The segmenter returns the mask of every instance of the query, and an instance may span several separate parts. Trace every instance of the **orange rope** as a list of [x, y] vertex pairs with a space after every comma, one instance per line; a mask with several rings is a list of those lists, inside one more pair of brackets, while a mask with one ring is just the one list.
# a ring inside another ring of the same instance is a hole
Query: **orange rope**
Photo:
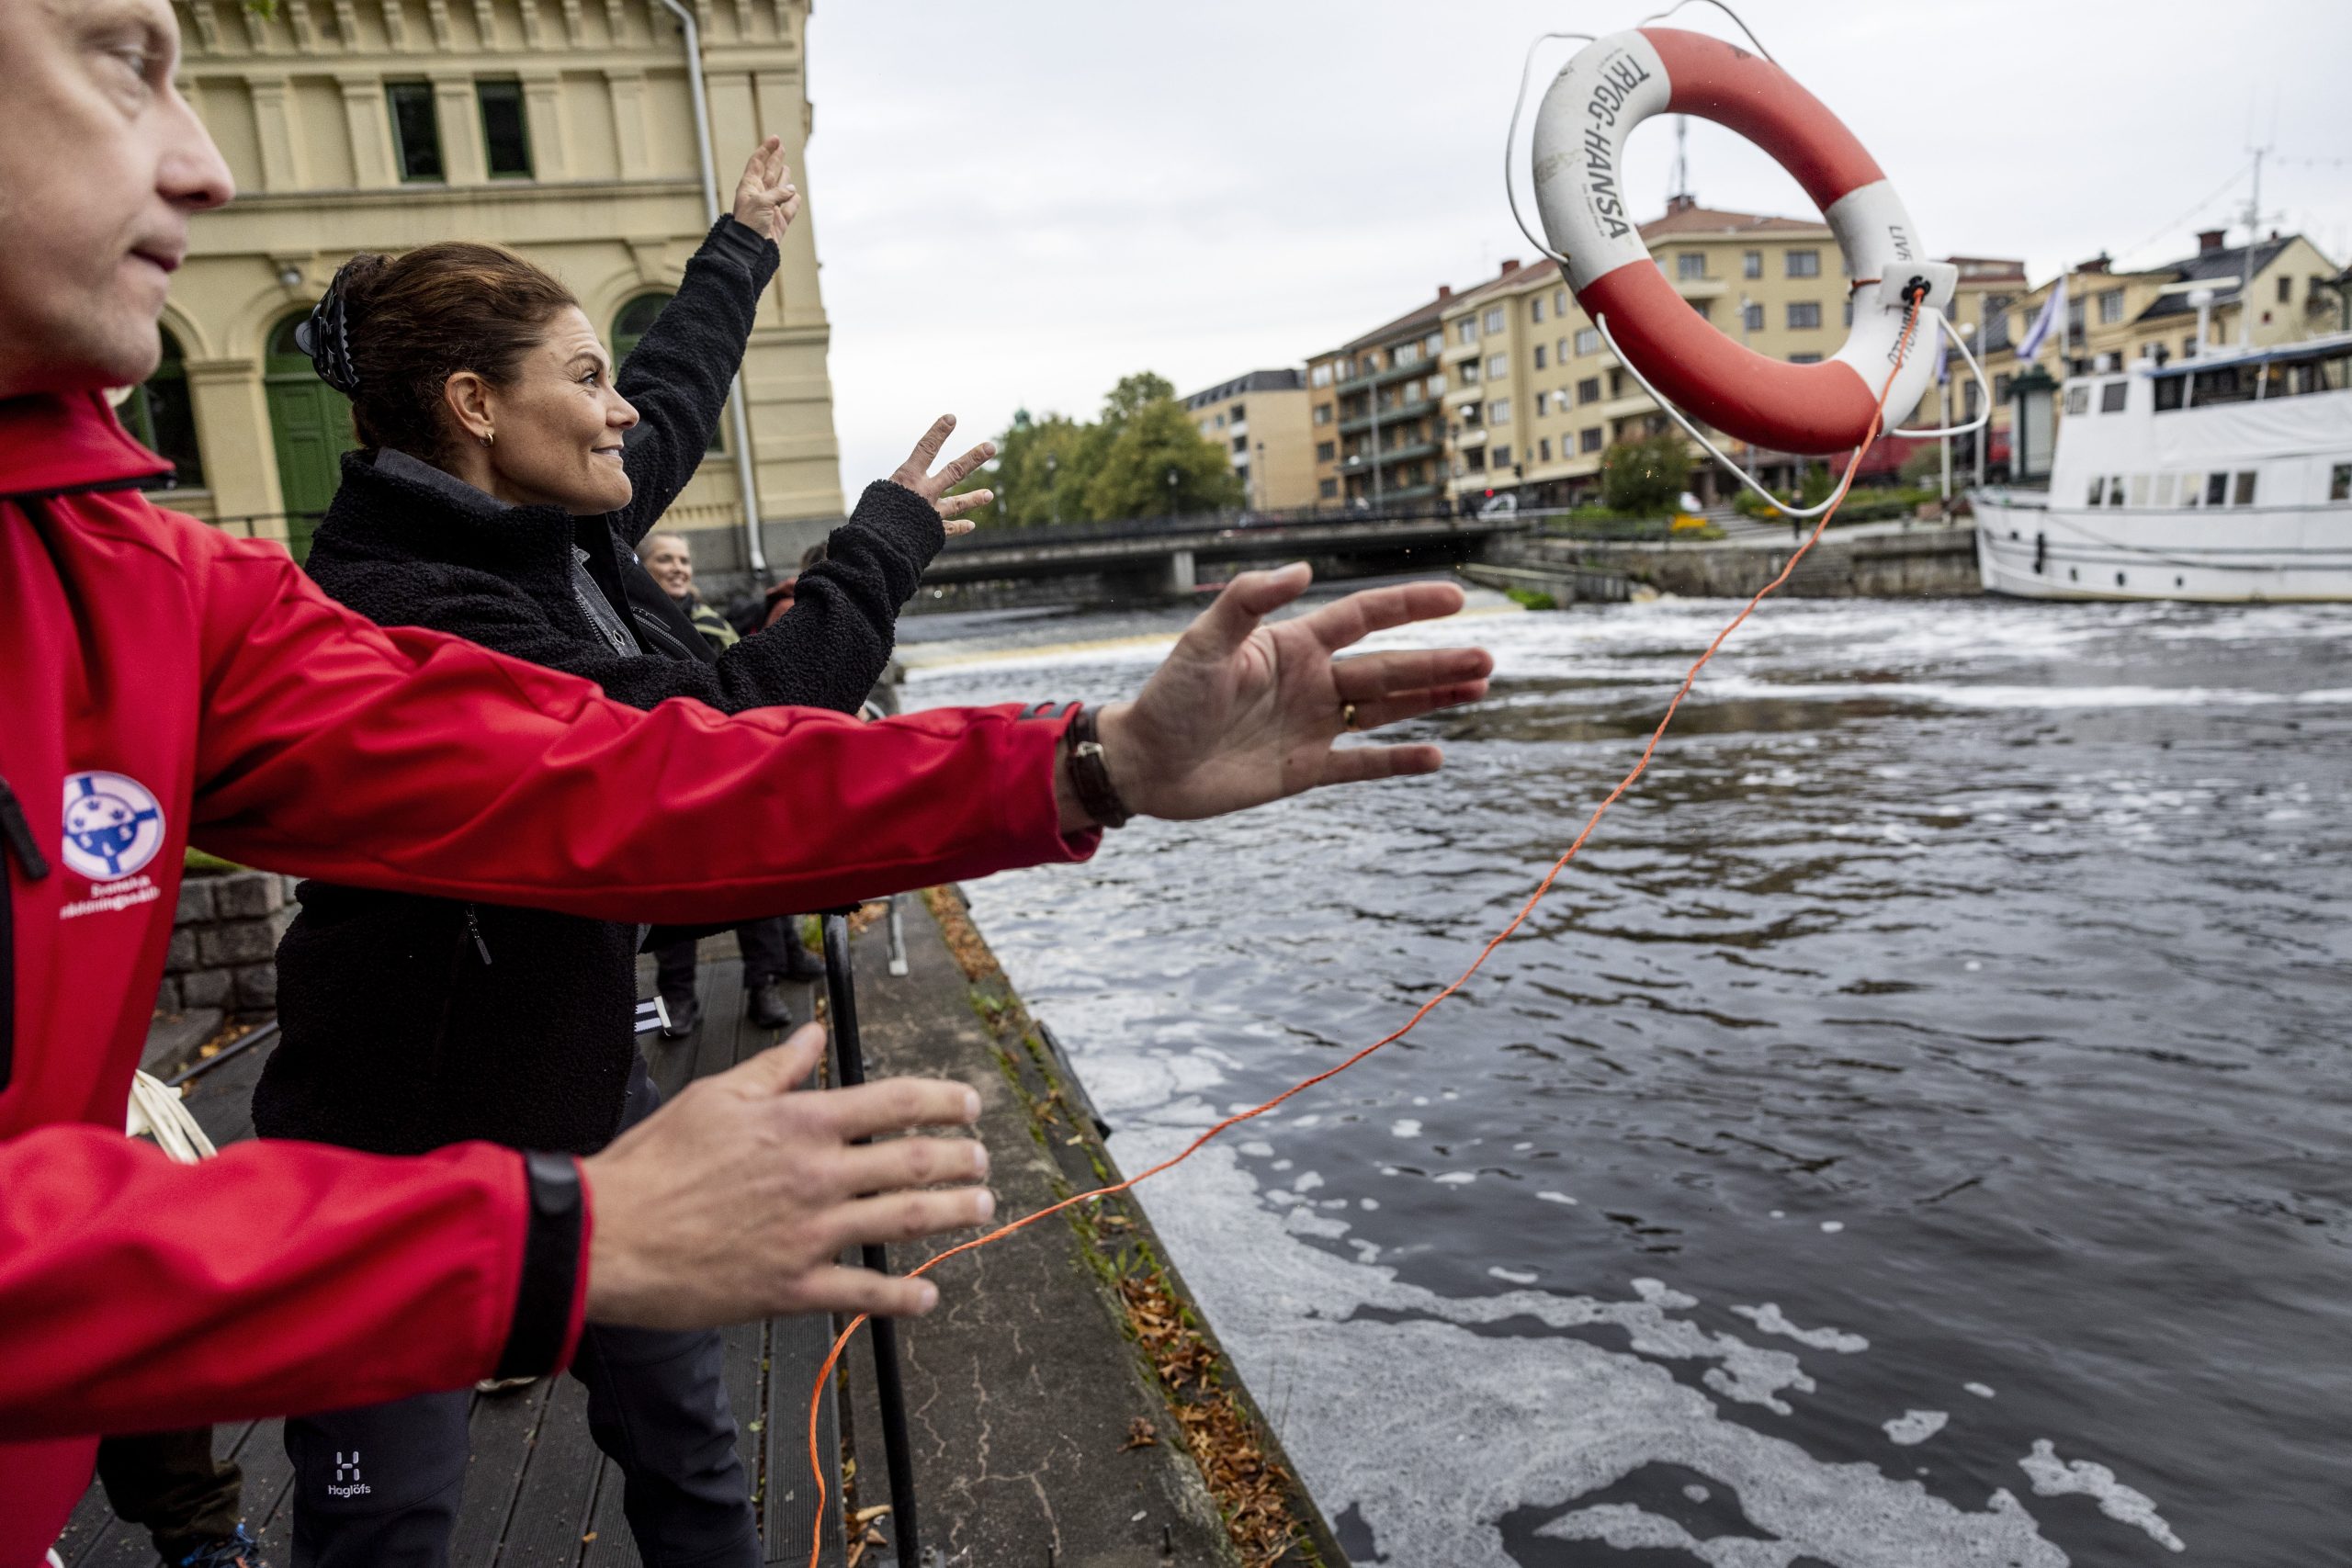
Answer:
[[[1411, 1032], [1437, 1006], [1458, 992], [1534, 911], [1609, 810], [1643, 773], [1699, 673], [1763, 600], [1787, 581], [1799, 560], [1821, 536], [1849, 489], [1862, 457], [1883, 428], [1886, 402], [1911, 344], [1920, 303], [1913, 300], [1869, 429], [1851, 457], [1829, 505], [1776, 578], [1757, 592], [1714, 638], [1686, 674], [1634, 767], [1600, 802], [1568, 848], [1561, 854], [1515, 915], [1484, 947], [1463, 973], [1423, 1004], [1396, 1030], [1259, 1105], [1219, 1121], [1174, 1155], [1122, 1181], [1069, 1198], [946, 1250], [908, 1272], [907, 1278], [922, 1277], [947, 1260], [1012, 1235], [1078, 1204], [1117, 1195], [1184, 1161], [1227, 1129], [1268, 1112]], [[860, 1314], [835, 1338], [812, 1389], [808, 1411], [808, 1455], [818, 1491], [809, 1568], [819, 1568], [829, 1494], [819, 1447], [819, 1421], [823, 1392], [846, 1346], [868, 1316]]]

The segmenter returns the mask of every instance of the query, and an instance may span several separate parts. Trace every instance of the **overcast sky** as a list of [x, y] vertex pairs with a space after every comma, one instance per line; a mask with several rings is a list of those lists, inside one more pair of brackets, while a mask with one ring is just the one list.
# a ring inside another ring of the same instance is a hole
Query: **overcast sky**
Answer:
[[[831, 372], [847, 496], [895, 468], [932, 416], [953, 411], [973, 440], [1002, 428], [1017, 407], [1091, 416], [1119, 376], [1148, 367], [1189, 392], [1251, 368], [1292, 365], [1415, 306], [1443, 282], [1463, 288], [1533, 253], [1514, 229], [1500, 184], [1505, 134], [1526, 45], [1544, 29], [1611, 30], [1637, 23], [1657, 6], [1561, 0], [819, 0], [810, 27], [809, 73], [816, 124], [805, 179], [832, 328]], [[2035, 278], [2107, 248], [2123, 264], [2154, 265], [2194, 250], [2193, 231], [2244, 212], [2252, 144], [2275, 145], [2261, 189], [2266, 225], [2306, 232], [2340, 265], [2352, 245], [2352, 4], [2345, 0], [1749, 0], [1741, 11], [1779, 61], [1842, 117], [1890, 173], [1933, 254], [2021, 257]], [[1804, 216], [1812, 210], [1793, 181], [1747, 142], [1696, 119], [1690, 129], [1690, 189], [1707, 206]], [[1672, 121], [1655, 119], [1633, 137], [1626, 182], [1646, 217], [1663, 209], [1673, 152]], [[1674, 23], [1729, 33], [1718, 12], [1692, 5]], [[1576, 46], [1547, 44], [1533, 96]]]

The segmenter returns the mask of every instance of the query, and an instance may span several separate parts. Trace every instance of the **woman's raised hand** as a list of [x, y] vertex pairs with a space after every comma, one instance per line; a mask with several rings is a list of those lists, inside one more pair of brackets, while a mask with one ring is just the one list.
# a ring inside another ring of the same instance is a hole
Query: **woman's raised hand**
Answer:
[[1312, 580], [1307, 566], [1239, 574], [1193, 625], [1132, 704], [1111, 705], [1099, 715], [1099, 736], [1114, 784], [1131, 812], [1174, 819], [1195, 819], [1246, 808], [1322, 785], [1434, 772], [1442, 763], [1440, 749], [1429, 744], [1335, 748], [1333, 742], [1347, 730], [1371, 728], [1483, 698], [1494, 661], [1476, 648], [1382, 652], [1338, 661], [1332, 656], [1375, 631], [1453, 615], [1464, 602], [1459, 587], [1436, 581], [1364, 591], [1284, 622], [1262, 625], [1264, 615], [1297, 599]]
[[772, 134], [764, 138], [749, 159], [735, 191], [732, 216], [739, 222], [780, 244], [800, 208], [800, 196], [784, 159], [782, 138]]
[[932, 468], [956, 423], [954, 414], [942, 416], [918, 443], [910, 457], [889, 479], [922, 496], [940, 513], [947, 536], [969, 533], [977, 525], [964, 515], [989, 505], [994, 499], [992, 491], [983, 489], [950, 496], [947, 492], [996, 455], [996, 444], [987, 440], [933, 473]]

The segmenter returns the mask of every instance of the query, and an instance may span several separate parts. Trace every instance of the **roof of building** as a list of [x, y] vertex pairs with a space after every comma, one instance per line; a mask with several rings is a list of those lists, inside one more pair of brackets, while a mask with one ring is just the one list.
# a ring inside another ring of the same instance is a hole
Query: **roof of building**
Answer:
[[1184, 397], [1182, 400], [1187, 409], [1196, 409], [1250, 392], [1303, 389], [1305, 383], [1303, 372], [1295, 367], [1275, 369], [1260, 369]]
[[1347, 354], [1369, 346], [1376, 346], [1396, 338], [1415, 333], [1417, 330], [1437, 321], [1442, 310], [1453, 300], [1450, 293], [1439, 295], [1412, 310], [1332, 350], [1312, 356], [1319, 360]]
[[[2176, 283], [2208, 282], [2213, 284], [2214, 304], [2234, 301], [2245, 269], [2245, 246], [2215, 248], [2147, 271], [2172, 275]], [[2195, 313], [2188, 290], [2164, 293], [2139, 315], [2140, 321]], [[2258, 276], [2301, 236], [2292, 235], [2263, 242], [2255, 249], [2252, 272]]]
[[1672, 209], [1662, 217], [1639, 225], [1639, 231], [1645, 243], [1672, 237], [1724, 234], [1764, 234], [1826, 231], [1827, 225], [1820, 220], [1802, 220], [1767, 215], [1751, 214], [1690, 205]]

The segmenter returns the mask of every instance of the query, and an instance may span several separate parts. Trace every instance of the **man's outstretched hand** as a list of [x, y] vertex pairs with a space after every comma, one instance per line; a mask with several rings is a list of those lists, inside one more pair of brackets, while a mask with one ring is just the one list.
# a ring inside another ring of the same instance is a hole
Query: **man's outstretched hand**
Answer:
[[919, 1315], [937, 1303], [930, 1281], [885, 1276], [835, 1262], [845, 1247], [905, 1241], [983, 1224], [994, 1213], [993, 1196], [983, 1187], [919, 1190], [986, 1179], [987, 1151], [971, 1138], [890, 1137], [917, 1129], [970, 1125], [980, 1113], [977, 1092], [955, 1081], [899, 1077], [831, 1090], [800, 1089], [823, 1051], [824, 1032], [814, 1023], [729, 1072], [699, 1081], [582, 1165], [593, 1208], [587, 1314], [593, 1322], [668, 1329], [712, 1327], [786, 1313], [826, 1312]]
[[[1464, 604], [1462, 590], [1447, 582], [1421, 582], [1361, 592], [1295, 618], [1267, 626], [1264, 616], [1298, 598], [1312, 580], [1306, 565], [1237, 576], [1185, 633], [1133, 703], [1107, 705], [1099, 716], [1099, 734], [1114, 784], [1131, 812], [1173, 819], [1195, 819], [1253, 807], [1322, 785], [1430, 773], [1442, 765], [1440, 748], [1427, 744], [1334, 748], [1347, 728], [1372, 728], [1483, 698], [1493, 660], [1485, 650], [1470, 648], [1374, 653], [1340, 661], [1333, 656], [1376, 631], [1453, 615]], [[1073, 796], [1064, 801], [1065, 827], [1084, 825]]]

